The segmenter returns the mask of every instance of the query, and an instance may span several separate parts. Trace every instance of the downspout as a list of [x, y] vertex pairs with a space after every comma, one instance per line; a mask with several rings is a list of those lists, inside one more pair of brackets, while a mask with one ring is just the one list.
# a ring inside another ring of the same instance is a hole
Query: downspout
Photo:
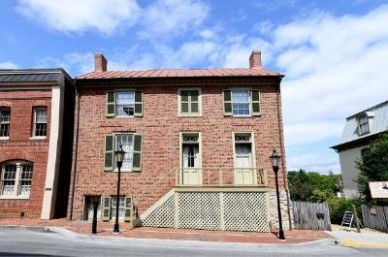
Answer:
[[[285, 149], [284, 145], [283, 128], [282, 115], [281, 100], [280, 96], [281, 94], [280, 83], [283, 77], [280, 77], [277, 94], [277, 99], [278, 119], [279, 125], [281, 125], [279, 128], [279, 135], [281, 151], [282, 156], [286, 157], [285, 156]], [[290, 208], [291, 204], [290, 205], [289, 191], [286, 178], [286, 171], [285, 158], [283, 158], [282, 165], [283, 184], [286, 194], [287, 206], [287, 210], [289, 225], [289, 229], [292, 230], [292, 225]]]
[[76, 98], [75, 118], [74, 131], [74, 135], [73, 142], [74, 140], [73, 155], [73, 161], [71, 171], [72, 180], [71, 185], [71, 190], [70, 209], [69, 220], [73, 220], [73, 212], [75, 192], [76, 178], [77, 165], [78, 149], [79, 129], [79, 121], [80, 113], [79, 115], [80, 109], [80, 98], [78, 90], [76, 85], [76, 81], [74, 81], [75, 92]]

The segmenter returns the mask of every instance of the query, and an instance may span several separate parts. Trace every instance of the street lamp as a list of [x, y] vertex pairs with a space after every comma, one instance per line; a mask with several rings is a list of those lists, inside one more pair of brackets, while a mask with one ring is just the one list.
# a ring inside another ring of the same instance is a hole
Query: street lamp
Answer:
[[277, 199], [278, 218], [279, 222], [279, 231], [278, 238], [284, 240], [285, 240], [284, 232], [282, 226], [282, 221], [280, 205], [279, 189], [278, 182], [278, 173], [280, 160], [281, 156], [277, 154], [276, 150], [274, 149], [271, 156], [269, 158], [271, 159], [273, 170], [275, 174], [276, 189]]
[[118, 221], [119, 213], [119, 209], [120, 191], [120, 185], [121, 173], [121, 169], [125, 154], [125, 152], [122, 148], [122, 145], [120, 145], [119, 150], [115, 151], [116, 161], [117, 161], [118, 175], [117, 187], [116, 204], [116, 211], [114, 227], [113, 233], [119, 233], [119, 225]]

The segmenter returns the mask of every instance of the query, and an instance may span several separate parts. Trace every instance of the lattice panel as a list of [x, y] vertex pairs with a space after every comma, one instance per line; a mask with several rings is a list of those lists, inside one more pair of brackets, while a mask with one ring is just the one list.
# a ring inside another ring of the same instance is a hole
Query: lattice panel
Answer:
[[221, 230], [220, 193], [215, 193], [192, 192], [188, 193], [178, 193], [179, 199], [179, 228], [201, 229], [216, 230]]
[[147, 217], [142, 221], [142, 226], [157, 227], [165, 227], [172, 228], [174, 227], [175, 219], [175, 214], [174, 216], [175, 210], [175, 205], [174, 194], [172, 194], [162, 205], [157, 208]]
[[224, 214], [225, 230], [240, 231], [249, 231], [268, 232], [269, 230], [267, 211], [267, 198], [265, 193], [224, 193]]

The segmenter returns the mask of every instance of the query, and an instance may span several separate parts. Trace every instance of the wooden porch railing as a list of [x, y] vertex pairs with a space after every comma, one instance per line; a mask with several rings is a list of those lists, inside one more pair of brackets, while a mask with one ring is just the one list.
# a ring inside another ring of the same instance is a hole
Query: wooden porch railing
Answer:
[[234, 168], [218, 167], [216, 168], [182, 168], [176, 169], [176, 186], [187, 186], [210, 187], [238, 187], [251, 186], [268, 187], [266, 171], [261, 168]]

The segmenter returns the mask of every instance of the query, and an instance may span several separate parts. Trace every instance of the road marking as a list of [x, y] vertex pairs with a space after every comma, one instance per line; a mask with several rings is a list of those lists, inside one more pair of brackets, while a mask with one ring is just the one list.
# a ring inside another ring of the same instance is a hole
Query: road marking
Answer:
[[388, 248], [388, 243], [376, 243], [360, 242], [349, 240], [343, 240], [339, 243], [344, 246], [362, 247], [366, 247], [383, 248]]

